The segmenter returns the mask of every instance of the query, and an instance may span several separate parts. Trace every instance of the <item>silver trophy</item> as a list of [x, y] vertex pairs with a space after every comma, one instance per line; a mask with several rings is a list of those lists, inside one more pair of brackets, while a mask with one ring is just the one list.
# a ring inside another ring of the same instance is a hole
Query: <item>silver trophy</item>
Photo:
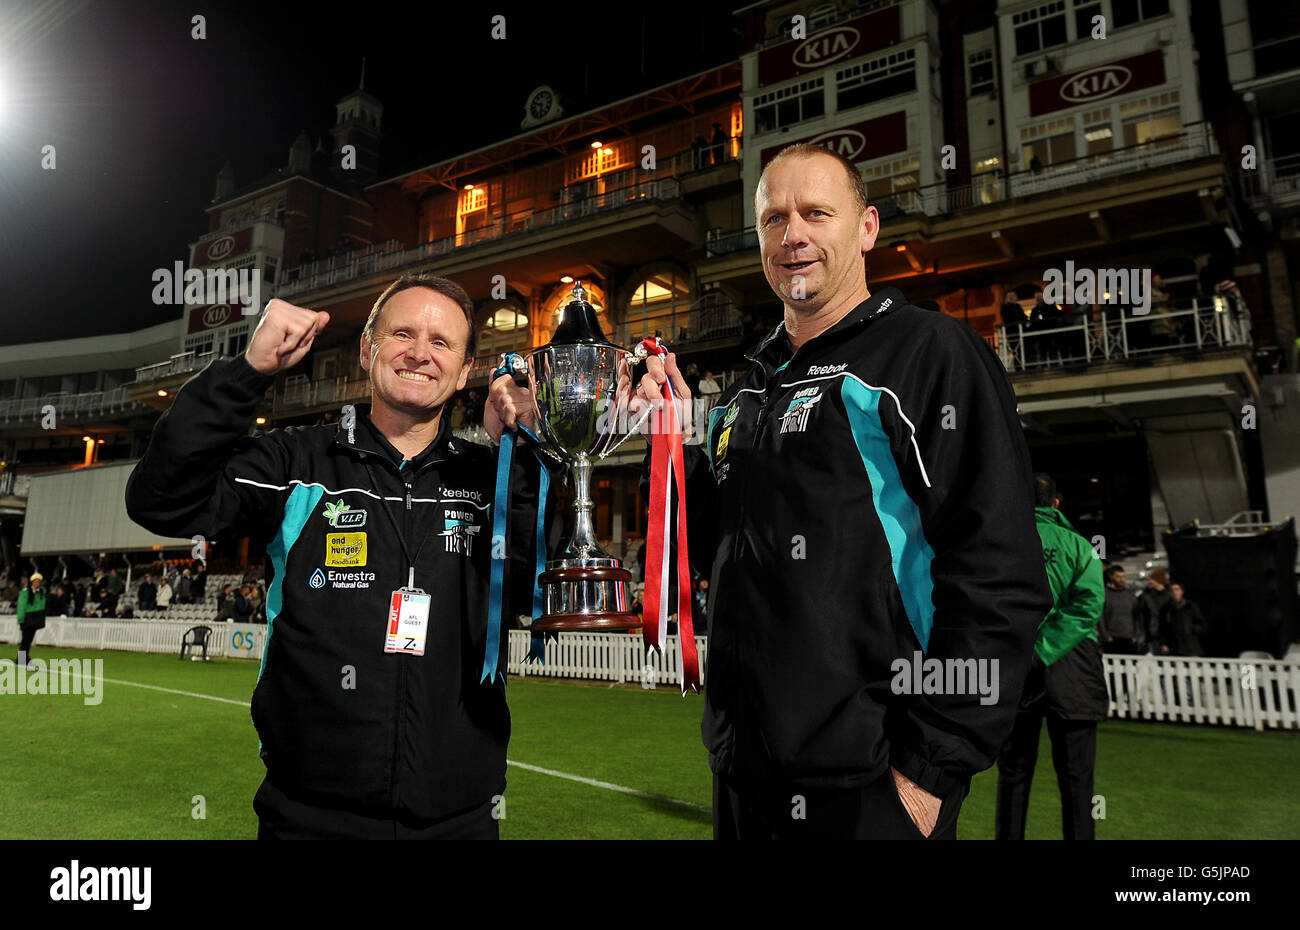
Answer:
[[629, 611], [629, 572], [597, 543], [592, 516], [591, 476], [594, 459], [606, 456], [614, 447], [617, 418], [613, 415], [620, 361], [633, 364], [646, 356], [643, 347], [632, 353], [607, 341], [580, 281], [574, 285], [570, 302], [566, 305], [552, 342], [528, 353], [526, 367], [518, 359], [511, 373], [521, 385], [526, 377], [536, 399], [538, 434], [546, 450], [569, 467], [574, 495], [574, 530], [559, 559], [549, 560], [536, 582], [543, 587], [544, 613], [530, 628], [535, 632], [627, 630], [641, 626], [641, 621]]

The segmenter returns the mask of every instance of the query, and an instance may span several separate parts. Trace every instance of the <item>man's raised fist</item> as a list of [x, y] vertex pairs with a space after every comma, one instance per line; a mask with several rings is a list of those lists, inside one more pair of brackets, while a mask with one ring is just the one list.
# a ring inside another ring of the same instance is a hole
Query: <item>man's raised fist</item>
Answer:
[[295, 306], [277, 298], [270, 301], [249, 343], [245, 357], [250, 366], [265, 375], [275, 375], [296, 365], [310, 349], [315, 337], [329, 321], [329, 314]]

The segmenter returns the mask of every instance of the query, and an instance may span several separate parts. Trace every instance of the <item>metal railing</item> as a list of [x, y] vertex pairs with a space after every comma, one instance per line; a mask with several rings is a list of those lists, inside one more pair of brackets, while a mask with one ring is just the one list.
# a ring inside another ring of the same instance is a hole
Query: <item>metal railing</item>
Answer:
[[1152, 312], [1135, 316], [1128, 307], [1107, 307], [1091, 319], [1051, 328], [998, 325], [993, 344], [1008, 371], [1024, 371], [1180, 352], [1193, 352], [1208, 348], [1251, 346], [1250, 317], [1243, 303], [1233, 298], [1200, 297], [1187, 301], [1173, 301], [1167, 313]]
[[1239, 174], [1243, 196], [1253, 205], [1257, 206], [1269, 200], [1286, 201], [1300, 198], [1300, 153], [1262, 161], [1255, 172], [1244, 171]]
[[214, 353], [201, 354], [191, 351], [171, 356], [167, 361], [137, 368], [135, 382], [137, 384], [165, 379], [176, 375], [190, 373], [203, 368], [213, 359], [221, 356]]
[[123, 385], [109, 390], [78, 393], [56, 392], [33, 398], [0, 400], [0, 423], [38, 422], [44, 417], [46, 406], [53, 406], [57, 422], [82, 421], [105, 417], [111, 417], [145, 409], [145, 405], [131, 400], [128, 396], [127, 387]]
[[368, 379], [352, 380], [345, 378], [312, 381], [305, 379], [288, 381], [283, 388], [273, 391], [272, 402], [272, 413], [281, 413], [297, 408], [303, 409], [321, 405], [338, 405], [367, 400], [370, 395], [370, 383]]
[[1069, 161], [1043, 166], [1037, 170], [1028, 169], [1012, 174], [1009, 179], [1011, 196], [1019, 197], [1086, 183], [1103, 178], [1156, 168], [1217, 153], [1218, 149], [1210, 123], [1201, 122], [1187, 125], [1182, 133], [1131, 146], [1077, 158]]
[[276, 292], [283, 297], [343, 282], [377, 271], [398, 268], [446, 255], [455, 250], [547, 228], [594, 215], [648, 202], [670, 202], [681, 200], [680, 184], [674, 177], [635, 183], [540, 210], [529, 210], [500, 217], [481, 227], [405, 249], [368, 254], [348, 253], [322, 260], [328, 267], [313, 272], [310, 266], [290, 270]]

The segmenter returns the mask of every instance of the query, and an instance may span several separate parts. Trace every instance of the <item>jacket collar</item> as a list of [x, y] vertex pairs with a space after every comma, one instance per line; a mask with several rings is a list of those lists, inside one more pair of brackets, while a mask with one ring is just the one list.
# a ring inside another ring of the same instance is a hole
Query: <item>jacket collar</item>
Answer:
[[[855, 307], [828, 329], [805, 344], [810, 344], [821, 340], [834, 341], [847, 332], [876, 317], [897, 309], [906, 304], [906, 299], [896, 287], [886, 287], [872, 293], [870, 297]], [[755, 362], [762, 361], [778, 364], [782, 360], [794, 355], [786, 332], [784, 319], [745, 357]]]
[[1061, 511], [1056, 508], [1048, 506], [1035, 506], [1035, 513], [1038, 522], [1053, 523], [1074, 531], [1074, 527]]
[[[371, 455], [392, 463], [395, 469], [400, 468], [404, 456], [382, 433], [370, 418], [371, 404], [367, 402], [354, 405], [355, 418], [351, 428], [344, 428], [344, 422], [340, 420], [331, 446], [343, 449], [354, 455]], [[428, 463], [443, 460], [459, 451], [460, 441], [452, 438], [449, 415], [445, 409], [440, 420], [437, 434], [427, 447], [412, 459], [408, 468], [418, 470]]]

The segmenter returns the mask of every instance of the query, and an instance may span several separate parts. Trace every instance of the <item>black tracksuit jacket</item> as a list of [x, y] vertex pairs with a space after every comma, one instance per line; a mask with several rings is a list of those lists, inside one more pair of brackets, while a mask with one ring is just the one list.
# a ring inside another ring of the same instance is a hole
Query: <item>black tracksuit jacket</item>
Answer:
[[[885, 287], [793, 355], [781, 324], [749, 357], [753, 365], [708, 414], [705, 447], [689, 446], [686, 461], [689, 545], [696, 568], [711, 578], [706, 699], [702, 731], [713, 771], [812, 787], [857, 787], [876, 779], [891, 765], [939, 797], [991, 763], [1013, 724], [1038, 625], [1052, 606], [1034, 514], [1029, 457], [1006, 372], [986, 342], [963, 321], [908, 305], [899, 290]], [[892, 689], [894, 659], [910, 660], [919, 649], [926, 659], [997, 659], [1000, 674], [998, 702], [984, 706], [978, 694], [898, 694]]]
[[[155, 426], [148, 449], [130, 477], [125, 502], [134, 521], [161, 535], [205, 538], [250, 534], [265, 538], [272, 576], [265, 599], [269, 634], [251, 708], [268, 777], [283, 789], [320, 804], [431, 820], [481, 804], [503, 791], [510, 722], [502, 680], [480, 685], [486, 635], [495, 463], [494, 450], [453, 437], [445, 415], [435, 440], [409, 463], [369, 422], [369, 404], [357, 404], [354, 425], [292, 426], [247, 436], [254, 409], [274, 379], [257, 372], [241, 357], [215, 360], [183, 386]], [[512, 477], [508, 616], [531, 611], [537, 467], [534, 456], [520, 450]], [[384, 506], [400, 526], [416, 563], [415, 584], [433, 597], [424, 656], [383, 652], [391, 592], [407, 584], [407, 562]], [[507, 637], [502, 633], [498, 667], [505, 674]]]

